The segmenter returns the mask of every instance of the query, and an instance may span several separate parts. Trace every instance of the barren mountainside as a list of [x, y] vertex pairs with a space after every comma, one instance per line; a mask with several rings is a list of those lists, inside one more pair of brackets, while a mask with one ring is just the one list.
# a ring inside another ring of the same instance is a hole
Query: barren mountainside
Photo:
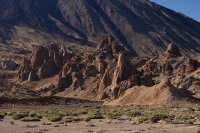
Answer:
[[156, 55], [164, 51], [169, 43], [172, 42], [176, 43], [180, 48], [184, 55], [190, 55], [192, 56], [200, 52], [200, 24], [194, 20], [190, 18], [163, 7], [155, 4], [147, 0], [1, 0], [0, 9], [1, 14], [0, 19], [0, 42], [7, 44], [19, 44], [28, 45], [40, 43], [42, 44], [46, 41], [61, 42], [71, 42], [75, 44], [96, 44], [96, 39], [99, 34], [106, 33], [112, 34], [119, 42], [138, 55], [145, 56], [149, 56]]

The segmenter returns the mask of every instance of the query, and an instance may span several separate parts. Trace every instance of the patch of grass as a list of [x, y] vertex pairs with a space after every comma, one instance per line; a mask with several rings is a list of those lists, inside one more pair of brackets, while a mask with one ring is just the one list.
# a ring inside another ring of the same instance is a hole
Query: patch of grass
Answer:
[[8, 112], [7, 115], [10, 116], [11, 116], [17, 112]]
[[141, 112], [133, 111], [132, 111], [125, 112], [126, 115], [130, 117], [137, 117], [142, 115]]
[[40, 121], [40, 119], [35, 117], [24, 117], [26, 118], [22, 118], [21, 121], [27, 122]]
[[133, 120], [133, 124], [138, 124], [149, 123], [149, 119], [147, 117], [143, 116], [138, 116], [140, 117], [135, 117]]
[[29, 112], [28, 116], [31, 117], [36, 117], [36, 115], [37, 115], [35, 111], [30, 111], [32, 112]]
[[104, 117], [100, 111], [95, 111], [97, 110], [93, 111], [90, 111], [88, 115], [90, 119], [104, 119]]
[[47, 119], [51, 121], [52, 122], [54, 122], [61, 121], [63, 116], [61, 114], [51, 113], [49, 115], [48, 113]]
[[2, 119], [8, 114], [6, 112], [0, 112], [0, 119]]
[[83, 119], [86, 123], [87, 122], [91, 121], [91, 118], [89, 117], [87, 117]]
[[151, 115], [150, 120], [151, 122], [156, 123], [161, 120], [164, 120], [168, 118], [168, 116], [164, 114], [156, 114], [152, 116]]
[[12, 119], [17, 120], [19, 120], [23, 118], [28, 117], [29, 112], [18, 112], [12, 115]]
[[108, 111], [104, 112], [105, 116], [105, 118], [112, 119], [116, 119], [123, 115], [123, 112], [122, 112], [118, 110], [106, 110]]

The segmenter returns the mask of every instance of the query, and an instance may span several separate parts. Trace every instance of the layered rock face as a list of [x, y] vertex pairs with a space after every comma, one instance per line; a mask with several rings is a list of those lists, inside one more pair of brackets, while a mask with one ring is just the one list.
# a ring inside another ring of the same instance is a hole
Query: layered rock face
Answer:
[[[179, 48], [176, 44], [170, 43], [166, 51], [159, 55], [152, 58], [136, 57], [131, 52], [126, 50], [123, 46], [119, 45], [111, 35], [101, 35], [98, 40], [98, 44], [96, 50], [90, 51], [86, 51], [82, 53], [69, 53], [65, 47], [54, 44], [37, 48], [34, 50], [29, 58], [24, 58], [20, 67], [18, 74], [18, 78], [22, 81], [36, 81], [40, 82], [40, 80], [57, 76], [56, 81], [54, 77], [53, 85], [47, 86], [46, 90], [51, 92], [52, 95], [73, 96], [81, 98], [90, 98], [102, 100], [108, 100], [107, 104], [125, 104], [122, 102], [117, 102], [114, 100], [127, 99], [127, 97], [133, 97], [137, 102], [133, 100], [127, 103], [132, 104], [139, 103], [139, 100], [146, 98], [150, 99], [150, 102], [156, 101], [156, 103], [163, 103], [163, 101], [169, 101], [175, 97], [184, 97], [190, 98], [194, 96], [189, 92], [192, 92], [197, 97], [199, 92], [195, 88], [199, 87], [199, 79], [200, 75], [199, 70], [200, 64], [197, 59], [186, 58], [182, 56]], [[163, 99], [162, 96], [157, 96], [162, 91], [162, 95], [167, 97]], [[151, 98], [151, 91], [157, 100]], [[137, 98], [133, 92], [138, 92]], [[144, 95], [141, 94], [144, 90]], [[129, 91], [133, 89], [135, 91]]]
[[58, 46], [57, 44], [51, 44], [48, 46], [41, 46], [37, 48], [34, 50], [33, 51], [29, 58], [24, 58], [18, 72], [18, 78], [22, 81], [28, 80], [32, 81], [36, 81], [41, 79], [48, 78], [57, 74], [62, 67], [64, 63], [64, 59], [66, 58], [70, 58], [71, 55], [67, 53], [66, 49], [62, 46]]

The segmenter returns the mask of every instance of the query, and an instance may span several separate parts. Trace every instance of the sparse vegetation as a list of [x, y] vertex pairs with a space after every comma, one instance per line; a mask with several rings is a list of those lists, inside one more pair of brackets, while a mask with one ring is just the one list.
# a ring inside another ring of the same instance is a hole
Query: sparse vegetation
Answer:
[[4, 112], [0, 112], [0, 118], [3, 119], [6, 115], [11, 116], [14, 120], [29, 121], [38, 121], [42, 119], [43, 117], [48, 119], [49, 121], [54, 122], [58, 122], [63, 124], [65, 123], [78, 122], [83, 121], [88, 122], [92, 120], [93, 119], [100, 119], [111, 120], [116, 119], [120, 121], [127, 120], [132, 121], [133, 124], [154, 123], [160, 122], [176, 124], [192, 124], [200, 120], [200, 115], [198, 112], [199, 107], [197, 106], [182, 107], [176, 106], [163, 106], [159, 107], [149, 106], [130, 106], [128, 107], [111, 107], [113, 108], [107, 107], [95, 108], [89, 109], [85, 108], [67, 109], [48, 110], [28, 111], [10, 112], [8, 113]]
[[154, 123], [156, 123], [161, 120], [164, 120], [168, 118], [167, 115], [163, 114], [158, 114], [151, 116], [150, 121]]
[[40, 121], [40, 119], [35, 117], [24, 117], [26, 118], [22, 118], [21, 121], [29, 122], [34, 121]]
[[89, 114], [88, 114], [90, 119], [104, 119], [104, 117], [100, 111], [98, 110], [93, 110], [95, 111], [90, 111]]
[[0, 112], [0, 119], [2, 119], [8, 114], [6, 112]]
[[13, 119], [15, 120], [19, 120], [23, 118], [28, 117], [29, 112], [16, 112], [18, 113], [14, 113], [12, 116]]
[[61, 121], [63, 116], [61, 114], [55, 113], [50, 113], [49, 115], [48, 113], [47, 119], [51, 121], [52, 122], [54, 122]]

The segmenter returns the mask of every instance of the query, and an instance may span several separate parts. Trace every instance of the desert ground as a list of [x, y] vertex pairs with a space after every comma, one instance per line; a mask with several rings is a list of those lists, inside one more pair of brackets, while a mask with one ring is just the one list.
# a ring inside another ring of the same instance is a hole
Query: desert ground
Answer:
[[199, 112], [200, 106], [198, 105], [175, 106], [131, 106], [121, 107], [97, 106], [86, 104], [88, 105], [82, 105], [78, 105], [48, 106], [17, 106], [13, 107], [9, 106], [2, 106], [0, 115], [2, 119], [1, 118], [0, 125], [0, 133], [200, 133], [200, 117]]

